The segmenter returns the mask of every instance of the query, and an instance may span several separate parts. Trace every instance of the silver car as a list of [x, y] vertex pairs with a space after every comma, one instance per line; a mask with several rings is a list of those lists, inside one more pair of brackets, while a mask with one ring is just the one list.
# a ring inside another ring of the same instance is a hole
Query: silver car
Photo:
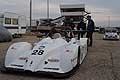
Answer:
[[106, 40], [119, 40], [120, 36], [119, 38], [118, 30], [116, 29], [108, 28], [110, 29], [106, 29], [105, 32], [103, 39]]

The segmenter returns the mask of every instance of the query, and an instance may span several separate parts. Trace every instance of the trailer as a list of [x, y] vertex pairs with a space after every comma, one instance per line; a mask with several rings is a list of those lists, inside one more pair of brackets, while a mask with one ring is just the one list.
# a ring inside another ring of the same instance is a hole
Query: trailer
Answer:
[[0, 14], [0, 25], [1, 25], [7, 29], [8, 29], [8, 30], [13, 36], [14, 37], [21, 37], [21, 35], [26, 33], [26, 29], [28, 24], [28, 20], [27, 20], [26, 16], [17, 14], [16, 13], [6, 12], [2, 14]]
[[86, 13], [85, 8], [85, 4], [61, 4], [60, 6], [61, 16], [65, 18], [66, 20], [71, 19], [75, 22], [74, 23], [78, 24], [80, 21], [80, 17], [84, 17]]

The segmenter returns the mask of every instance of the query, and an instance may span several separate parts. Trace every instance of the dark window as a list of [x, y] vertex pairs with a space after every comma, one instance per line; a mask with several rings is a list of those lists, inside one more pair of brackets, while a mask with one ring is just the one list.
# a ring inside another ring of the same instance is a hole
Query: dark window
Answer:
[[85, 8], [65, 8], [60, 10], [62, 11], [60, 12], [78, 12], [85, 11]]
[[7, 26], [4, 28], [9, 29], [18, 29], [18, 27], [12, 27], [8, 26], [7, 28]]
[[18, 25], [18, 19], [13, 18], [12, 21], [13, 26], [14, 25]]
[[11, 18], [5, 18], [5, 24], [11, 24]]

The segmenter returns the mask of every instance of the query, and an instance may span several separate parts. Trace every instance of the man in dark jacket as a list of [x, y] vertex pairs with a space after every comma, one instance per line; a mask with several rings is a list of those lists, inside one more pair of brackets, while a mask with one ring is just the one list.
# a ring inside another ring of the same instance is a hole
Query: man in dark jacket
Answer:
[[94, 21], [91, 19], [91, 16], [87, 16], [88, 21], [87, 26], [87, 32], [88, 30], [87, 34], [88, 42], [88, 46], [92, 46], [93, 40], [93, 34], [95, 27]]
[[[83, 19], [85, 17], [81, 17], [80, 20], [80, 22], [77, 27], [77, 30], [84, 30], [82, 31], [86, 30], [86, 24]], [[83, 37], [85, 33], [86, 32], [81, 32], [81, 38], [83, 38]]]

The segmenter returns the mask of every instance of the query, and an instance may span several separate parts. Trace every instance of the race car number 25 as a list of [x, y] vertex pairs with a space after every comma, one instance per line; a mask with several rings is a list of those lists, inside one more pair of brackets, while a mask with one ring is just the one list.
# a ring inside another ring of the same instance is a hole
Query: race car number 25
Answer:
[[[40, 50], [39, 49], [38, 50], [33, 50], [32, 54], [31, 55], [43, 55], [44, 52], [45, 51], [40, 49]], [[43, 48], [42, 48], [43, 49]]]

